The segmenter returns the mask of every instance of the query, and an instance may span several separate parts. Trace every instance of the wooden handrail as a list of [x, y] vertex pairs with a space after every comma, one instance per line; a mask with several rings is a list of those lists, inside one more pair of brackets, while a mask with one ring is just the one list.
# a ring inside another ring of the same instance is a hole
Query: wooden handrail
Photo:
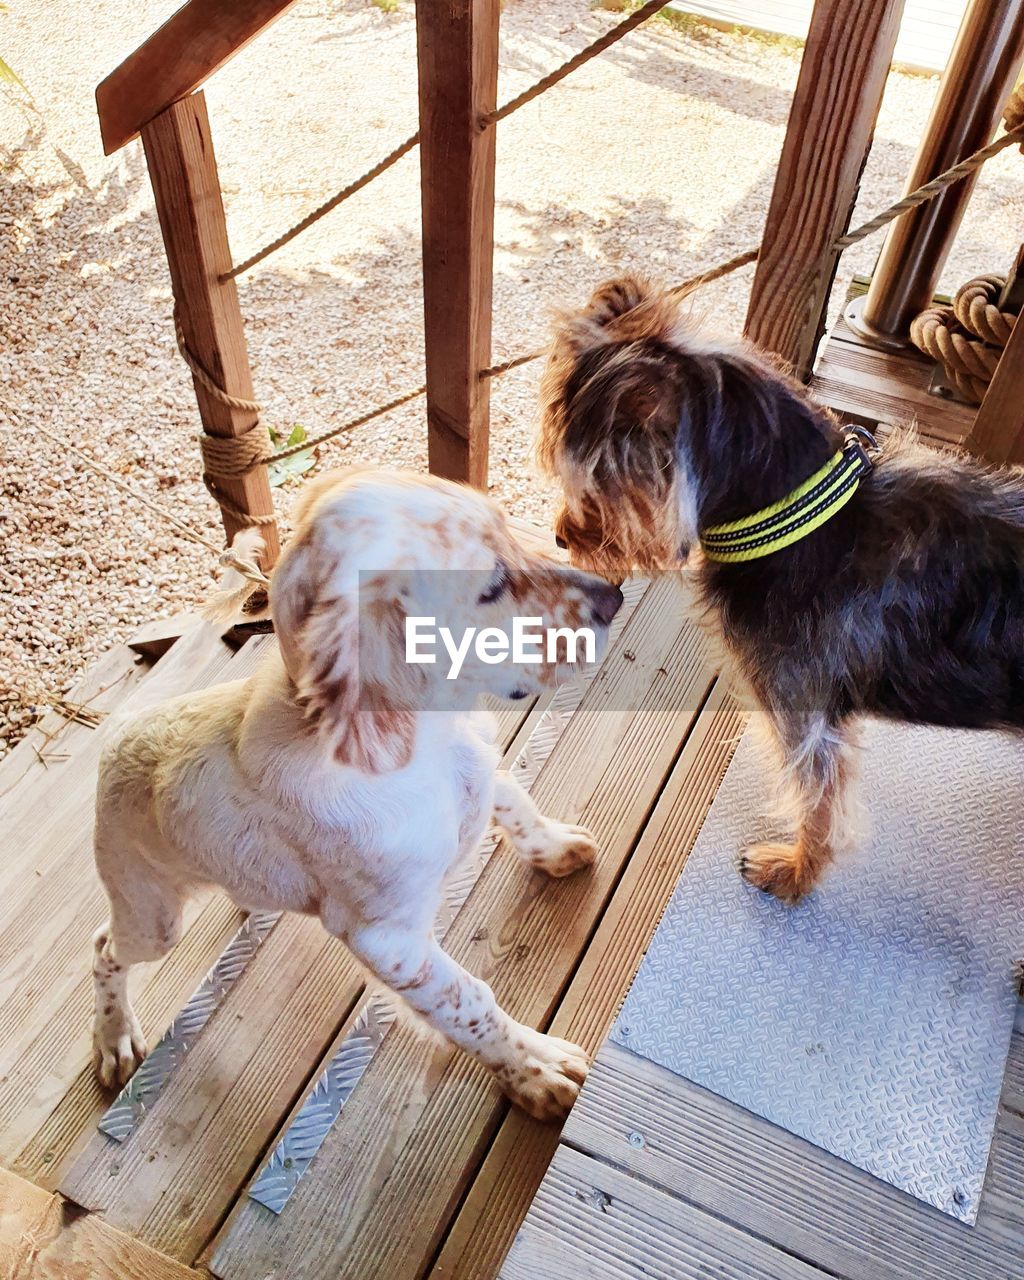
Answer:
[[110, 155], [140, 134], [141, 128], [174, 102], [187, 96], [286, 10], [296, 0], [189, 0], [97, 87], [96, 97], [105, 154]]

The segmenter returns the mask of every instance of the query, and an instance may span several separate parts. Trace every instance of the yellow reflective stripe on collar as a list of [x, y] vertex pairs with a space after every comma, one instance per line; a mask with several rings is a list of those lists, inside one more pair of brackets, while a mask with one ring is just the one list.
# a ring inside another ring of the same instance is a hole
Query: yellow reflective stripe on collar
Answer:
[[872, 464], [859, 442], [851, 438], [827, 463], [783, 499], [748, 516], [732, 522], [710, 527], [701, 533], [701, 544], [706, 557], [719, 562], [732, 562], [755, 559], [783, 549], [815, 530], [845, 505], [856, 490], [861, 476], [871, 469]]
[[779, 501], [752, 514], [732, 522], [710, 527], [703, 532], [702, 537], [711, 537], [742, 532], [769, 520], [776, 516], [781, 516], [813, 490], [842, 464], [844, 455], [841, 449], [805, 482]]

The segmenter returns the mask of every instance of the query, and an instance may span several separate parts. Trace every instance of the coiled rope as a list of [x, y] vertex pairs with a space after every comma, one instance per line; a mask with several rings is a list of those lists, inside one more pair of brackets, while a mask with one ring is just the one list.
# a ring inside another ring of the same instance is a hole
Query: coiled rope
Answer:
[[968, 403], [981, 404], [1017, 317], [1012, 313], [1002, 311], [996, 304], [1005, 282], [1003, 276], [985, 275], [970, 280], [958, 290], [950, 307], [930, 307], [915, 317], [911, 324], [910, 335], [915, 346], [942, 366], [947, 379]]
[[[911, 324], [910, 337], [915, 346], [942, 366], [946, 378], [969, 404], [981, 403], [1017, 319], [1014, 313], [1002, 310], [997, 304], [1006, 280], [994, 274], [972, 278], [957, 291], [951, 306], [931, 306], [915, 317]], [[1024, 128], [1024, 84], [1015, 89], [1004, 110], [1003, 119], [1007, 132], [1000, 141], [1021, 133]]]

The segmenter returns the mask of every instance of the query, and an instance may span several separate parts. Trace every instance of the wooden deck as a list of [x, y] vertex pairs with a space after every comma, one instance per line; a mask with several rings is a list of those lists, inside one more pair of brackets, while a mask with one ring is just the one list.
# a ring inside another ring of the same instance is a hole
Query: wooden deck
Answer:
[[[981, 1220], [971, 1232], [744, 1111], [607, 1045], [563, 1137], [510, 1109], [483, 1071], [404, 1024], [389, 1031], [283, 1212], [277, 1216], [246, 1195], [253, 1178], [363, 1005], [363, 976], [346, 951], [312, 920], [286, 916], [276, 925], [130, 1137], [118, 1145], [95, 1130], [107, 1104], [90, 1067], [91, 935], [106, 913], [89, 850], [95, 768], [106, 725], [70, 724], [54, 712], [0, 767], [0, 812], [7, 838], [0, 879], [0, 1275], [16, 1277], [180, 1277], [211, 1272], [223, 1280], [467, 1278], [655, 1275], [763, 1280], [826, 1275], [860, 1280], [1024, 1280], [1024, 1030], [1016, 1034]], [[445, 935], [446, 948], [489, 982], [513, 1016], [599, 1050], [707, 813], [745, 721], [687, 614], [683, 587], [667, 577], [641, 587], [600, 671], [549, 752], [532, 790], [547, 813], [591, 827], [603, 851], [593, 871], [554, 884], [529, 873], [511, 856], [493, 856]], [[160, 659], [148, 667], [121, 645], [96, 664], [70, 699], [102, 711], [141, 707], [173, 693], [247, 675], [273, 637], [253, 637], [235, 651], [206, 624], [192, 627], [167, 650], [162, 636], [142, 646]], [[191, 908], [183, 941], [166, 959], [143, 968], [133, 981], [137, 1010], [153, 1045], [237, 930], [242, 916], [214, 894]], [[545, 705], [505, 704], [498, 718], [506, 761], [514, 759], [543, 720]]]
[[603, 1047], [570, 1119], [541, 1190], [501, 1272], [503, 1280], [589, 1276], [595, 1279], [637, 1277], [689, 1280], [711, 1275], [732, 1280], [1019, 1280], [1024, 1274], [1024, 1015], [1019, 1010], [979, 1219], [971, 1229], [757, 1116], [610, 1042]]
[[[930, 392], [934, 363], [913, 348], [889, 353], [867, 344], [850, 326], [845, 315], [851, 304], [865, 293], [870, 281], [858, 276], [853, 282], [843, 310], [820, 353], [810, 384], [817, 399], [834, 410], [841, 420], [885, 428], [916, 423], [923, 439], [939, 447], [961, 446], [974, 424], [977, 408]], [[944, 298], [935, 298], [936, 303], [949, 302]]]
[[[312, 920], [286, 916], [274, 929], [131, 1136], [118, 1145], [95, 1130], [108, 1101], [94, 1082], [90, 1064], [91, 936], [106, 914], [90, 851], [92, 793], [99, 746], [108, 729], [72, 722], [48, 742], [37, 730], [0, 767], [0, 802], [7, 838], [0, 902], [0, 1165], [0, 1256], [16, 1276], [70, 1276], [84, 1255], [90, 1276], [181, 1275], [205, 1266], [224, 1278], [495, 1276], [557, 1145], [557, 1133], [511, 1111], [483, 1071], [402, 1024], [388, 1034], [313, 1163], [279, 1217], [246, 1197], [249, 1182], [360, 1006], [364, 978], [345, 950]], [[572, 1037], [595, 1052], [613, 1018], [713, 797], [743, 720], [720, 683], [675, 582], [665, 579], [643, 587], [603, 667], [554, 745], [532, 790], [548, 813], [591, 826], [603, 850], [594, 872], [551, 884], [500, 853], [492, 858], [445, 937], [448, 950], [490, 982], [514, 1016]], [[235, 653], [205, 624], [187, 632], [147, 671], [121, 646], [89, 672], [71, 699], [107, 711], [150, 704], [166, 694], [246, 675], [272, 637], [256, 637]], [[140, 1018], [153, 1045], [241, 923], [239, 911], [215, 894], [192, 907], [183, 941], [166, 959], [141, 969], [133, 985]], [[507, 759], [515, 757], [545, 708], [518, 703], [505, 706], [499, 721]]]

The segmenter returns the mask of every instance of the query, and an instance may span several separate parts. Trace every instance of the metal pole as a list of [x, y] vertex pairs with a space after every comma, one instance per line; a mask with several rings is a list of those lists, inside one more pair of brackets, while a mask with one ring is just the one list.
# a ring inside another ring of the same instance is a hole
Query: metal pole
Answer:
[[[1024, 59], [1024, 0], [971, 0], [965, 13], [905, 190], [911, 191], [991, 140]], [[867, 295], [847, 310], [846, 319], [864, 339], [889, 347], [906, 346], [911, 319], [928, 306], [972, 192], [976, 176], [960, 182], [939, 197], [911, 211], [893, 223], [883, 245]]]

